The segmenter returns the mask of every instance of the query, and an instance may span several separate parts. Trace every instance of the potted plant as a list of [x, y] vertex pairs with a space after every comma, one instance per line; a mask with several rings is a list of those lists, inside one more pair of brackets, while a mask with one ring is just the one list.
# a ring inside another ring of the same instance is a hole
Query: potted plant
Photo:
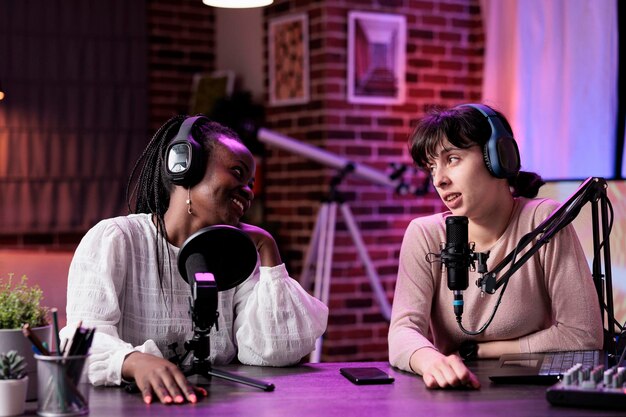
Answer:
[[16, 283], [14, 279], [14, 274], [8, 274], [8, 279], [0, 278], [0, 352], [7, 352], [15, 349], [18, 354], [23, 357], [27, 365], [27, 373], [29, 377], [27, 396], [27, 400], [35, 400], [37, 396], [37, 380], [36, 375], [37, 367], [33, 354], [32, 343], [22, 334], [22, 325], [28, 323], [34, 335], [49, 346], [52, 332], [48, 320], [48, 308], [41, 305], [43, 297], [42, 290], [36, 285], [29, 285], [25, 275]]
[[0, 416], [10, 416], [19, 415], [24, 413], [28, 383], [29, 378], [26, 374], [25, 369], [27, 365], [23, 357], [18, 354], [14, 349], [5, 354], [0, 352]]

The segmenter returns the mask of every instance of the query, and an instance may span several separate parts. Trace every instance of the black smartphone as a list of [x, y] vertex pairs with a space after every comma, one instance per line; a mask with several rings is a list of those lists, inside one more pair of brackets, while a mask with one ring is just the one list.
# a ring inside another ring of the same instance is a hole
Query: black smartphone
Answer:
[[359, 385], [372, 384], [389, 384], [394, 382], [394, 378], [389, 376], [388, 374], [376, 367], [353, 367], [351, 368], [340, 368], [340, 373], [345, 377], [355, 384]]

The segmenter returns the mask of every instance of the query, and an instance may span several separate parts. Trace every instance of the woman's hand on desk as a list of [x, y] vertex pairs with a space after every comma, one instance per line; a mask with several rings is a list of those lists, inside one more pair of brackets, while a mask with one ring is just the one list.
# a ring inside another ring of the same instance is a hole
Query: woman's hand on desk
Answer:
[[187, 401], [193, 403], [197, 403], [197, 394], [207, 395], [206, 391], [201, 388], [192, 386], [184, 375], [176, 365], [165, 359], [152, 355], [139, 352], [133, 352], [125, 358], [122, 368], [122, 374], [123, 378], [135, 381], [145, 403], [152, 403], [154, 393], [163, 404], [179, 404]]
[[423, 348], [414, 352], [410, 359], [410, 367], [417, 373], [422, 375], [425, 384], [427, 388], [440, 388], [465, 387], [475, 389], [480, 388], [480, 383], [477, 377], [469, 371], [459, 356], [455, 354], [446, 356], [431, 348]]

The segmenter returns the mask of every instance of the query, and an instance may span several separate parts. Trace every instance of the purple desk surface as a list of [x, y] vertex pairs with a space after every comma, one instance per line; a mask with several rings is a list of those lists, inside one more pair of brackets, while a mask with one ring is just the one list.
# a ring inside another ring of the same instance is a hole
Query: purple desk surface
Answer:
[[[214, 377], [208, 386], [209, 396], [194, 404], [167, 406], [156, 403], [144, 405], [139, 394], [130, 394], [119, 388], [90, 388], [90, 417], [126, 417], [178, 415], [190, 416], [318, 417], [416, 417], [457, 416], [461, 417], [484, 416], [529, 417], [554, 416], [625, 416], [623, 412], [557, 407], [550, 405], [545, 398], [546, 386], [530, 385], [498, 385], [490, 382], [485, 371], [495, 365], [496, 361], [480, 361], [471, 367], [481, 379], [482, 387], [479, 391], [461, 390], [428, 390], [420, 377], [393, 369], [385, 362], [331, 363], [307, 364], [286, 368], [273, 368], [232, 365], [215, 368], [275, 384], [274, 392], [267, 392], [245, 385]], [[361, 386], [353, 385], [338, 372], [340, 367], [375, 366], [389, 373], [395, 380], [394, 384]], [[27, 414], [35, 415], [36, 403], [28, 403]]]

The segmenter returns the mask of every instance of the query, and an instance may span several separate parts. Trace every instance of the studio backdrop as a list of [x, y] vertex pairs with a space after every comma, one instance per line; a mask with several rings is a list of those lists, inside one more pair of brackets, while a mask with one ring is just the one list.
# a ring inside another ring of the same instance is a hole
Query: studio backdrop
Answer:
[[92, 0], [41, 1], [3, 0], [0, 4], [0, 78], [7, 95], [0, 105], [0, 234], [84, 232], [98, 220], [118, 214], [126, 214], [124, 191], [130, 168], [147, 142], [147, 63], [146, 5], [144, 1], [115, 0], [103, 2]]
[[483, 100], [504, 112], [510, 120], [520, 148], [523, 170], [539, 172], [545, 179], [584, 178], [589, 176], [614, 177], [616, 162], [616, 139], [618, 52], [617, 0], [481, 0], [485, 35], [485, 64], [483, 82]]

